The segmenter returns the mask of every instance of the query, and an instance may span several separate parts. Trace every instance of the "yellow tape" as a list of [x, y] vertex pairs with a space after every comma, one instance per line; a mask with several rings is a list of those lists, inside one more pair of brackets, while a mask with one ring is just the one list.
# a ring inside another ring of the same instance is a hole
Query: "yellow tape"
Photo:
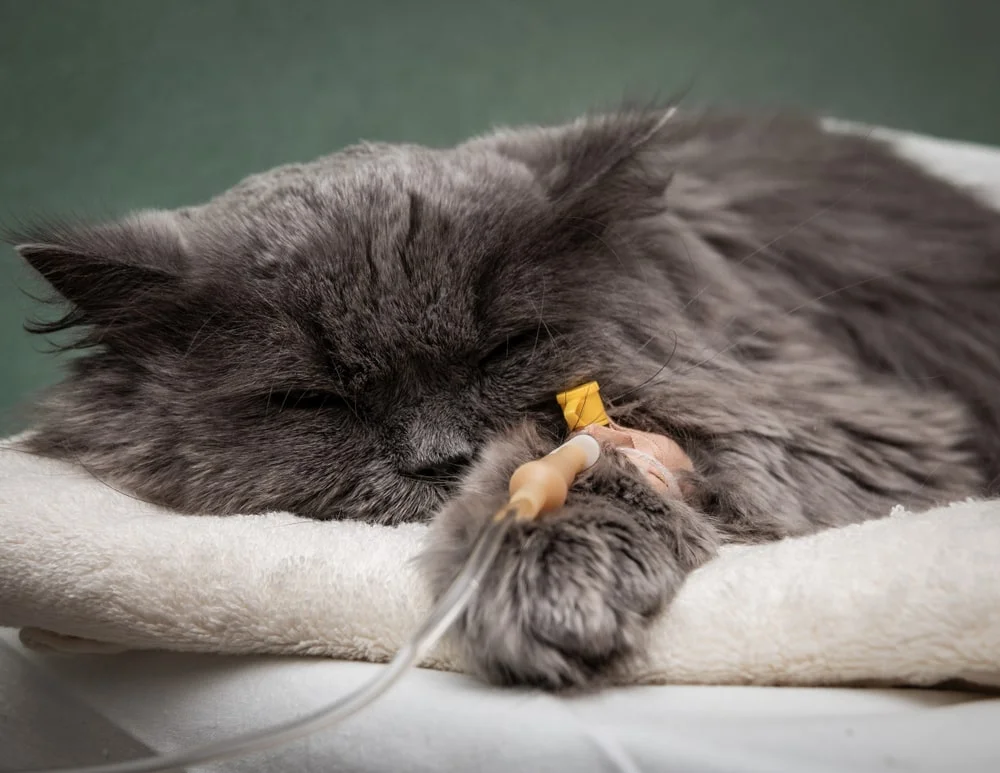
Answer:
[[610, 423], [599, 393], [599, 386], [597, 382], [590, 382], [579, 387], [561, 393], [556, 396], [557, 401], [564, 413], [564, 417], [571, 432], [595, 424], [606, 426]]

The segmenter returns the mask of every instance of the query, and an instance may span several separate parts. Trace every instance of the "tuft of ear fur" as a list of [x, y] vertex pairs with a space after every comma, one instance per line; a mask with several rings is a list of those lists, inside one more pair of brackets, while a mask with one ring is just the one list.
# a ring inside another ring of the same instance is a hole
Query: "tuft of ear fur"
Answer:
[[48, 334], [81, 327], [90, 328], [91, 333], [67, 346], [71, 348], [90, 346], [117, 330], [131, 329], [152, 320], [154, 309], [179, 295], [186, 261], [181, 237], [171, 214], [163, 212], [142, 212], [116, 223], [97, 226], [77, 226], [65, 224], [44, 224], [6, 235], [17, 251], [48, 283], [58, 295], [54, 302], [68, 302], [70, 309], [55, 321], [30, 323], [25, 327], [32, 333]]
[[662, 164], [649, 163], [649, 156], [657, 147], [656, 141], [667, 129], [676, 109], [672, 106], [661, 109], [635, 109], [588, 117], [560, 130], [540, 130], [526, 142], [523, 134], [498, 137], [496, 147], [500, 153], [519, 160], [532, 169], [547, 192], [558, 214], [567, 217], [591, 219], [599, 227], [618, 217], [633, 218], [651, 214], [661, 208], [671, 176]]
[[665, 179], [654, 181], [650, 176], [637, 173], [642, 153], [665, 127], [676, 109], [670, 108], [664, 111], [617, 114], [585, 120], [577, 136], [566, 138], [559, 148], [558, 164], [546, 174], [547, 186], [554, 200], [594, 193], [605, 195], [619, 189], [645, 195], [662, 195], [669, 180]]

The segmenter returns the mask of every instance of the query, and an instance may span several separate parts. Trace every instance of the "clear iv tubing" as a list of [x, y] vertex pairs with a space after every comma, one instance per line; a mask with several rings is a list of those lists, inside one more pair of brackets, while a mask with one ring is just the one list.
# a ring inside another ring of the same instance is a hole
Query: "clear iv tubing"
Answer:
[[509, 501], [483, 528], [467, 560], [451, 585], [433, 608], [423, 624], [402, 647], [379, 675], [330, 705], [299, 718], [251, 733], [176, 752], [120, 762], [68, 768], [37, 769], [20, 773], [158, 773], [250, 754], [286, 744], [332, 726], [358, 713], [382, 695], [423, 658], [463, 611], [477, 591], [481, 580], [492, 564], [513, 521], [531, 519], [543, 512], [561, 506], [576, 475], [596, 462], [600, 453], [599, 444], [594, 438], [581, 434], [572, 438], [547, 456], [522, 465], [511, 476]]
[[113, 763], [70, 768], [31, 770], [23, 773], [157, 773], [251, 754], [289, 743], [334, 725], [358, 713], [382, 695], [423, 658], [462, 612], [478, 589], [480, 581], [493, 562], [516, 513], [516, 508], [509, 505], [496, 517], [490, 520], [481, 533], [468, 559], [452, 584], [435, 606], [423, 624], [401, 648], [378, 676], [331, 704], [299, 718], [255, 732], [172, 753]]

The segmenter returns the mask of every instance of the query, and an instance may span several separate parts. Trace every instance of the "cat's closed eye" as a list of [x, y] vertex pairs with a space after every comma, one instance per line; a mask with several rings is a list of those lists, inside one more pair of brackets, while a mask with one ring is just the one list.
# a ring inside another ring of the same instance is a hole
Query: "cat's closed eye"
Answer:
[[343, 398], [335, 393], [318, 389], [287, 388], [273, 390], [262, 398], [268, 413], [287, 411], [316, 411], [339, 408], [344, 405]]

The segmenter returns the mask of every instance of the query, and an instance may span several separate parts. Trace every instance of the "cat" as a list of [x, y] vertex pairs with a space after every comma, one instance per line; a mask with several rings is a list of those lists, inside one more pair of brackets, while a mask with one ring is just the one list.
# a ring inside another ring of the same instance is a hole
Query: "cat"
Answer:
[[11, 236], [19, 251], [69, 306], [64, 317], [31, 327], [40, 334], [76, 332], [67, 377], [46, 396], [30, 450], [79, 462], [101, 479], [146, 499], [186, 512], [228, 514], [286, 510], [315, 519], [357, 519], [383, 525], [430, 520], [432, 542], [420, 566], [437, 595], [456, 573], [481, 525], [502, 502], [511, 470], [566, 439], [555, 393], [596, 379], [613, 418], [626, 426], [668, 434], [680, 443], [694, 464], [685, 501], [663, 498], [612, 449], [576, 483], [563, 510], [515, 529], [455, 632], [474, 671], [488, 681], [553, 689], [599, 685], [625, 657], [642, 652], [646, 628], [688, 575], [726, 542], [764, 542], [888, 514], [896, 503], [915, 508], [993, 492], [1000, 462], [1000, 214], [906, 162], [880, 141], [859, 134], [831, 133], [812, 117], [649, 108], [590, 115], [565, 125], [496, 131], [448, 149], [371, 143], [250, 177], [204, 205], [172, 211], [141, 211], [113, 223], [89, 225], [49, 222]]

